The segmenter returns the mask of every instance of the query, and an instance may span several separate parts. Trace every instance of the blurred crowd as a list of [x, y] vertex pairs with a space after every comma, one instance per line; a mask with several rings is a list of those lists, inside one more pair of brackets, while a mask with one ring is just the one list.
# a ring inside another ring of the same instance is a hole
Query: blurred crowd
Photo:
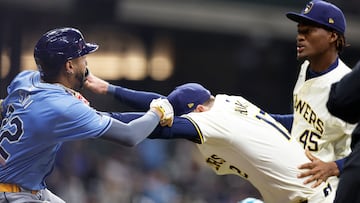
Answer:
[[134, 148], [125, 147], [104, 141], [94, 140], [71, 143], [64, 143], [54, 171], [47, 181], [48, 187], [67, 202], [72, 203], [235, 203], [247, 197], [254, 197], [261, 198], [256, 189], [240, 177], [232, 175], [218, 176], [206, 165], [195, 144], [185, 140], [155, 140], [147, 139]]

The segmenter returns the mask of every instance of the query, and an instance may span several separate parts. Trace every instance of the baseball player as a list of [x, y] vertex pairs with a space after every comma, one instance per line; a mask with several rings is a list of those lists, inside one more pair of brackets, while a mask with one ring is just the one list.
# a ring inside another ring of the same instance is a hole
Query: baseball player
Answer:
[[[313, 161], [300, 166], [302, 168], [312, 169], [302, 174], [298, 177], [310, 176], [305, 183], [315, 181], [314, 188], [330, 176], [338, 176], [343, 164], [343, 158], [347, 156], [350, 152], [351, 133], [355, 125], [351, 125], [331, 115], [325, 106], [327, 101], [331, 84], [341, 79], [346, 74], [352, 70], [339, 58], [339, 54], [346, 45], [345, 36], [346, 21], [342, 11], [334, 5], [325, 1], [319, 0], [315, 0], [308, 3], [301, 13], [290, 12], [285, 15], [290, 19], [297, 22], [297, 56], [298, 60], [305, 60], [301, 66], [297, 81], [293, 91], [293, 114], [284, 116], [278, 115], [272, 116], [279, 121], [291, 131], [291, 135], [309, 152], [308, 154]], [[339, 180], [335, 179], [334, 185]]]
[[[149, 138], [172, 139], [186, 139], [196, 143], [206, 162], [218, 175], [234, 174], [249, 181], [257, 188], [266, 203], [305, 202], [332, 202], [335, 194], [330, 182], [322, 182], [318, 188], [312, 188], [310, 184], [303, 184], [304, 179], [298, 179], [297, 174], [301, 171], [296, 166], [309, 161], [305, 155], [304, 151], [297, 141], [291, 137], [283, 126], [266, 113], [245, 99], [239, 96], [232, 96], [221, 94], [213, 97], [207, 89], [196, 83], [188, 83], [178, 87], [166, 97], [174, 107], [174, 114], [183, 116], [174, 118], [174, 122], [172, 128], [156, 128]], [[131, 106], [142, 110], [152, 98], [157, 98], [160, 94], [134, 90], [112, 85], [90, 74], [85, 86], [95, 93], [112, 94], [121, 101]], [[137, 117], [133, 114], [120, 114], [112, 113], [113, 117], [126, 122]]]
[[56, 155], [61, 145], [65, 142], [90, 138], [99, 138], [130, 146], [135, 145], [144, 139], [151, 133], [161, 120], [163, 124], [171, 125], [173, 114], [172, 105], [165, 99], [156, 99], [151, 102], [149, 110], [141, 117], [126, 124], [98, 112], [89, 106], [87, 100], [75, 91], [83, 86], [87, 70], [86, 55], [97, 50], [99, 45], [86, 43], [80, 31], [73, 28], [57, 28], [46, 33], [39, 39], [34, 50], [34, 55], [39, 71], [25, 71], [18, 74], [8, 87], [8, 95], [2, 103], [2, 113], [3, 119], [1, 124], [0, 139], [0, 202], [52, 202], [59, 203], [64, 201], [49, 191], [45, 182], [46, 177], [52, 172]]

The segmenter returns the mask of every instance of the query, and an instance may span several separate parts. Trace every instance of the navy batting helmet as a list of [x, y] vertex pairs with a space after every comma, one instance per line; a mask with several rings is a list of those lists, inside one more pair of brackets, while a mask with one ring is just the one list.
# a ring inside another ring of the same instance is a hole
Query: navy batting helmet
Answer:
[[42, 36], [39, 40], [35, 46], [34, 51], [34, 57], [38, 68], [42, 75], [43, 79], [55, 77], [59, 73], [61, 66], [65, 64], [66, 61], [94, 52], [98, 49], [98, 45], [89, 43], [86, 43], [82, 34], [80, 31], [74, 28], [58, 28], [49, 31]]

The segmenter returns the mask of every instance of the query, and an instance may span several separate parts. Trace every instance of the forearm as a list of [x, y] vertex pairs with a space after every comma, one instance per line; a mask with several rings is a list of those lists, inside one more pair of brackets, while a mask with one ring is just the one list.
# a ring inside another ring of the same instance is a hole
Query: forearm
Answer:
[[138, 91], [126, 88], [119, 86], [111, 85], [111, 83], [108, 87], [108, 94], [112, 94], [115, 98], [123, 103], [132, 107], [136, 109], [141, 110], [143, 111], [148, 109], [148, 107], [152, 100], [160, 97], [164, 98], [164, 96], [160, 94], [152, 92], [140, 91]]
[[199, 128], [196, 124], [196, 123], [192, 122], [188, 119], [183, 117], [174, 117], [174, 122], [171, 128], [158, 126], [154, 130], [149, 137], [151, 139], [186, 139], [195, 143], [201, 144], [203, 141], [202, 134]]
[[146, 138], [155, 128], [158, 124], [160, 119], [159, 115], [158, 115], [152, 111], [148, 111], [142, 116], [127, 123], [122, 122], [114, 119], [110, 127], [100, 138], [121, 144], [127, 146], [131, 147], [136, 145]]
[[[196, 143], [202, 143], [202, 136], [201, 132], [194, 122], [192, 122], [186, 118], [180, 117], [174, 117], [174, 121], [172, 127], [161, 127], [159, 124], [150, 135], [148, 138], [153, 139], [186, 139]], [[113, 118], [126, 123], [138, 118], [142, 116], [145, 113], [119, 113], [113, 112], [109, 114]]]
[[106, 94], [113, 95], [117, 99], [122, 102], [130, 106], [142, 111], [147, 111], [149, 106], [153, 99], [156, 99], [160, 97], [165, 98], [161, 95], [153, 92], [138, 91], [125, 88], [118, 86], [113, 85], [108, 82], [97, 77], [90, 73], [87, 77], [83, 87], [97, 94]]

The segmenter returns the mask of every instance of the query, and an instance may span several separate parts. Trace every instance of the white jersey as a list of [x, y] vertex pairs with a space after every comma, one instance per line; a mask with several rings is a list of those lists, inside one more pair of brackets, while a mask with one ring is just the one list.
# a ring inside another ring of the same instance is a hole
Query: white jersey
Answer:
[[237, 96], [217, 95], [213, 107], [208, 111], [200, 113], [191, 113], [187, 115], [200, 129], [202, 136], [202, 144], [197, 145], [204, 157], [206, 162], [218, 175], [233, 174], [243, 177], [255, 186], [261, 194], [266, 203], [278, 203], [301, 202], [307, 199], [309, 203], [317, 202], [321, 203], [333, 201], [334, 191], [329, 183], [324, 183], [315, 189], [311, 188], [311, 184], [303, 185], [304, 179], [300, 179], [296, 177], [301, 171], [296, 167], [304, 163], [309, 162], [303, 149], [295, 139], [292, 139], [285, 128], [270, 116], [248, 101], [241, 97]]
[[327, 109], [326, 104], [330, 92], [331, 84], [341, 79], [346, 74], [352, 70], [348, 67], [339, 59], [337, 67], [325, 74], [305, 81], [306, 73], [309, 63], [307, 60], [302, 64], [298, 79], [293, 92], [294, 118], [291, 135], [294, 136], [304, 149], [308, 149], [317, 157], [326, 162], [333, 161], [343, 158], [350, 153], [351, 134], [355, 126], [347, 123], [338, 118], [331, 115]]

